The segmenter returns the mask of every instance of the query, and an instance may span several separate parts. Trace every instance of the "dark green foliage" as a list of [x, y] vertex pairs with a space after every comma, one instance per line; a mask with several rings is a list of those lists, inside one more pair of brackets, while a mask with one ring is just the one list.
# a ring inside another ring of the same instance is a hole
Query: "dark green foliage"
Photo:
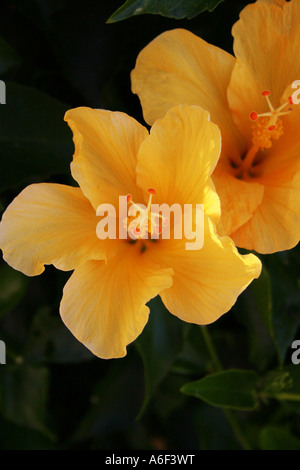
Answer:
[[175, 2], [172, 0], [128, 0], [108, 19], [108, 23], [111, 23], [129, 18], [133, 16], [144, 14], [156, 14], [172, 18], [181, 19], [186, 18], [191, 19], [206, 10], [213, 11], [223, 0], [179, 0]]

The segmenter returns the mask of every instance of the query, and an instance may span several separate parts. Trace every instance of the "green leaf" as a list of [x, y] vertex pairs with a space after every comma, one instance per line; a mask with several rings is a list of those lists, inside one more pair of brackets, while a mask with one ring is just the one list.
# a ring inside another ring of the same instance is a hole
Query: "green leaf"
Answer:
[[180, 19], [186, 18], [190, 19], [196, 16], [205, 10], [212, 11], [224, 0], [179, 0], [175, 2], [172, 0], [127, 0], [116, 12], [111, 15], [107, 22], [112, 23], [126, 19], [130, 17], [145, 14], [155, 14], [171, 18]]
[[281, 368], [277, 370], [273, 371], [269, 371], [264, 378], [261, 388], [260, 395], [263, 399], [275, 399], [280, 401], [293, 403], [297, 410], [299, 410], [300, 396], [300, 370], [299, 366], [293, 364]]
[[48, 369], [41, 367], [36, 367], [22, 363], [24, 364], [0, 366], [0, 412], [6, 419], [16, 424], [34, 429], [53, 439], [53, 435], [46, 424], [46, 406], [48, 394], [48, 384], [49, 380]]
[[300, 450], [300, 439], [296, 437], [287, 429], [277, 426], [267, 426], [261, 431], [260, 438], [260, 446], [261, 450]]
[[26, 276], [10, 267], [5, 263], [0, 264], [0, 318], [9, 311], [15, 307], [22, 298], [26, 291], [26, 288], [28, 284], [28, 279]]
[[282, 369], [276, 369], [278, 370], [268, 371], [268, 372], [263, 379], [263, 386], [262, 397], [264, 394], [275, 395], [282, 392], [287, 389], [291, 388], [293, 384], [293, 380], [290, 373], [286, 370]]
[[1, 37], [0, 38], [0, 76], [6, 72], [11, 68], [19, 64], [20, 64], [21, 60], [19, 56], [13, 48]]
[[67, 125], [63, 120], [67, 106], [45, 94], [28, 87], [7, 83], [6, 92], [6, 104], [0, 107], [0, 130], [1, 162], [0, 187], [4, 189], [21, 183], [25, 178], [36, 177], [42, 178], [58, 174], [69, 173], [69, 167], [73, 152], [72, 135]]
[[151, 398], [154, 394], [158, 386], [170, 370], [176, 358], [183, 346], [184, 334], [186, 327], [182, 322], [168, 312], [159, 297], [149, 301], [150, 313], [149, 320], [142, 335], [134, 342], [143, 360], [145, 377], [145, 393], [144, 402], [140, 411], [139, 416], [140, 418]]
[[182, 393], [193, 396], [202, 400], [211, 405], [226, 408], [242, 410], [251, 410], [255, 409], [257, 405], [256, 388], [258, 381], [258, 377], [254, 371], [234, 369], [228, 370], [208, 375], [197, 381], [186, 384], [181, 388]]

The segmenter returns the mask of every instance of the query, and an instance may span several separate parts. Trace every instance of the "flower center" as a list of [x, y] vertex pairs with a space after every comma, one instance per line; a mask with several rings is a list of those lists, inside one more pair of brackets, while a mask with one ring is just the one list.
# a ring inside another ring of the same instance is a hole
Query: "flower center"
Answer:
[[[136, 204], [132, 199], [131, 195], [127, 195], [127, 203], [131, 205], [134, 209], [131, 211], [129, 209], [129, 215], [123, 221], [124, 226], [126, 229], [129, 236], [129, 241], [133, 242], [142, 239], [150, 239], [154, 240], [158, 239], [162, 231], [162, 226], [167, 225], [169, 220], [161, 214], [152, 211], [151, 208], [152, 198], [157, 192], [152, 188], [148, 188], [149, 198], [146, 208], [143, 204]], [[130, 214], [133, 211], [133, 215]]]
[[269, 110], [266, 112], [259, 114], [254, 111], [250, 113], [250, 118], [252, 122], [252, 145], [239, 163], [233, 161], [232, 165], [236, 177], [240, 179], [246, 179], [258, 176], [258, 170], [257, 166], [261, 162], [262, 158], [257, 158], [258, 151], [263, 151], [272, 147], [274, 140], [278, 140], [283, 135], [283, 127], [282, 116], [289, 114], [292, 110], [293, 101], [291, 96], [289, 97], [287, 102], [281, 105], [277, 108], [274, 107], [270, 99], [271, 92], [268, 90], [263, 90], [262, 95], [266, 99]]

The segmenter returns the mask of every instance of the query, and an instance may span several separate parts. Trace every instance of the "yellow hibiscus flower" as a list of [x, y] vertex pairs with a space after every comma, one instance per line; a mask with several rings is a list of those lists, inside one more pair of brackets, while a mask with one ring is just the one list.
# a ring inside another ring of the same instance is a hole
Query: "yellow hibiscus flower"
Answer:
[[[210, 122], [208, 113], [195, 106], [178, 106], [168, 112], [164, 118], [155, 123], [149, 135], [148, 130], [126, 114], [82, 107], [67, 111], [65, 118], [73, 132], [75, 149], [71, 172], [79, 187], [48, 183], [34, 184], [24, 189], [7, 208], [0, 224], [0, 247], [8, 264], [30, 276], [42, 274], [45, 264], [52, 264], [62, 270], [74, 270], [64, 289], [60, 309], [62, 319], [77, 339], [83, 343], [96, 355], [102, 358], [116, 358], [126, 355], [126, 348], [142, 331], [148, 319], [149, 309], [145, 304], [158, 294], [170, 312], [185, 321], [200, 324], [211, 323], [231, 308], [237, 297], [261, 271], [261, 263], [255, 255], [240, 256], [231, 238], [217, 236], [214, 223], [218, 221], [220, 214], [219, 200], [210, 176], [217, 162], [220, 152], [220, 132], [216, 125]], [[96, 214], [100, 204], [109, 204], [118, 209], [119, 196], [126, 196], [126, 202], [136, 205], [152, 200], [159, 204], [204, 204], [204, 247], [198, 250], [185, 250], [185, 239], [164, 239], [160, 236], [155, 241], [135, 236], [100, 239], [96, 234], [99, 218]]]
[[300, 107], [293, 102], [294, 82], [300, 78], [300, 2], [296, 0], [259, 0], [244, 8], [232, 31], [234, 38], [233, 46], [235, 57], [219, 48], [209, 44], [186, 30], [178, 29], [161, 34], [141, 51], [131, 75], [133, 92], [139, 95], [146, 122], [152, 125], [155, 120], [163, 116], [169, 108], [177, 104], [196, 104], [209, 111], [213, 122], [217, 123], [222, 132], [222, 155], [212, 177], [221, 201], [222, 215], [218, 228], [219, 233], [229, 235], [235, 242], [237, 246], [263, 253], [271, 253], [292, 248], [298, 243], [300, 236]]

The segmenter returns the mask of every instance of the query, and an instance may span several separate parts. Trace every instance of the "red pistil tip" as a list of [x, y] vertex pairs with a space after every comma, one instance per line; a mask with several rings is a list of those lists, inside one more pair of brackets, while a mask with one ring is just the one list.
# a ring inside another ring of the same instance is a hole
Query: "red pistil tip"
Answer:
[[289, 96], [288, 99], [289, 104], [291, 104], [292, 106], [293, 102], [292, 96]]
[[268, 96], [272, 93], [268, 90], [265, 90], [262, 92], [262, 96]]
[[275, 125], [272, 125], [268, 127], [268, 130], [271, 131], [275, 129]]
[[258, 115], [257, 113], [253, 111], [253, 112], [250, 113], [250, 119], [254, 121], [257, 120], [258, 116]]
[[128, 204], [131, 200], [132, 198], [132, 197], [129, 193], [126, 197], [127, 201]]
[[142, 232], [141, 231], [140, 229], [136, 227], [133, 231], [134, 235], [138, 235]]
[[156, 192], [153, 188], [149, 188], [148, 191], [149, 194], [155, 195], [156, 193]]

